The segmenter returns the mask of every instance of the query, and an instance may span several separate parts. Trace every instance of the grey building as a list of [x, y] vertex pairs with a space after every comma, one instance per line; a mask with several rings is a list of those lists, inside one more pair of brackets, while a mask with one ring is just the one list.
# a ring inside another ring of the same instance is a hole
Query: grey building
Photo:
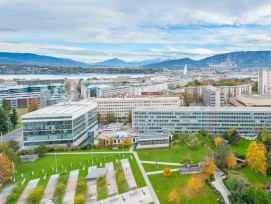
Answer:
[[42, 109], [26, 114], [22, 116], [23, 134], [23, 142], [25, 148], [29, 148], [34, 147], [41, 144], [52, 145], [60, 145], [65, 146], [68, 144], [79, 145], [83, 144], [92, 139], [97, 133], [98, 126], [97, 119], [97, 104], [90, 102], [75, 102], [71, 103], [62, 103], [58, 104]]
[[255, 137], [257, 131], [264, 125], [266, 126], [269, 132], [271, 132], [271, 108], [269, 107], [260, 108], [260, 107], [255, 108], [253, 107], [249, 108], [243, 107], [221, 107], [217, 108], [213, 107], [190, 107], [168, 108], [140, 108], [133, 110], [133, 130], [141, 132], [162, 132], [166, 130], [172, 131], [176, 133], [199, 133], [200, 130], [205, 130], [209, 133], [214, 134], [218, 134], [228, 130], [232, 127], [236, 127], [241, 136]]
[[216, 107], [222, 107], [226, 105], [227, 101], [226, 97], [227, 97], [223, 91], [220, 90], [222, 89], [212, 86], [204, 86], [206, 87], [202, 87], [203, 99], [204, 104], [207, 106]]

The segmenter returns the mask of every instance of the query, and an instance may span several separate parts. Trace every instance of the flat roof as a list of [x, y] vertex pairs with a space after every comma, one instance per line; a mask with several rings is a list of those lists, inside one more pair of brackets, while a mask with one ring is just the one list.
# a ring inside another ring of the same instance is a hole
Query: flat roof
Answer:
[[42, 117], [42, 118], [51, 117], [55, 117], [68, 116], [75, 117], [84, 113], [96, 107], [97, 105], [96, 103], [92, 102], [69, 102], [67, 103], [61, 103], [51, 106], [45, 108], [26, 114], [21, 117], [24, 119], [28, 119]]
[[162, 107], [139, 107], [133, 110], [134, 111], [138, 110], [151, 111], [173, 111], [171, 112], [180, 111], [240, 111], [248, 111], [246, 112], [255, 111], [266, 111], [270, 112], [271, 111], [271, 107], [231, 107], [233, 106], [227, 107], [205, 107], [199, 106], [201, 107], [196, 106], [192, 107], [175, 107], [177, 108], [166, 107], [160, 106]]
[[271, 100], [271, 95], [261, 95], [253, 94], [255, 95], [249, 94], [243, 94], [238, 96], [243, 97], [248, 99], [252, 99], [265, 100]]

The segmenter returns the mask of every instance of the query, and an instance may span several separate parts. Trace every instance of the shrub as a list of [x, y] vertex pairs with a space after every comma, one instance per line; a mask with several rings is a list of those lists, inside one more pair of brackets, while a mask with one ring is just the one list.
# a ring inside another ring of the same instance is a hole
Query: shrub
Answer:
[[165, 168], [163, 171], [163, 176], [167, 178], [168, 176], [169, 178], [171, 174], [171, 170], [169, 168]]
[[74, 200], [74, 204], [80, 204], [84, 203], [85, 199], [85, 196], [83, 195], [77, 195]]
[[17, 185], [12, 188], [12, 190], [11, 194], [7, 197], [7, 201], [10, 202], [16, 200], [20, 195], [21, 190], [22, 186], [18, 183]]
[[86, 188], [86, 184], [85, 180], [81, 179], [80, 179], [77, 184], [77, 190], [81, 192], [82, 191]]
[[37, 186], [37, 187], [30, 191], [27, 198], [27, 204], [38, 204], [43, 194], [44, 188], [43, 186]]
[[36, 148], [35, 149], [35, 153], [39, 155], [40, 157], [44, 155], [44, 154], [48, 152], [48, 147], [46, 145], [42, 144], [40, 145]]
[[55, 190], [55, 197], [59, 197], [60, 195], [64, 194], [66, 186], [64, 186], [66, 185], [62, 183], [58, 183]]

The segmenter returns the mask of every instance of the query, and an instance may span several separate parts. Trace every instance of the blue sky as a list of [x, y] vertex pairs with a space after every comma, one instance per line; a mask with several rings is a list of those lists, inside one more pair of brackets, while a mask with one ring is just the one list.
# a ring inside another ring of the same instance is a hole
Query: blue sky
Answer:
[[271, 42], [271, 0], [229, 0], [225, 1], [209, 0], [120, 0], [79, 0], [75, 1], [67, 0], [0, 0], [0, 52], [27, 52], [74, 59], [90, 63], [96, 62], [116, 57], [126, 61], [138, 61], [158, 58], [165, 59], [173, 59], [187, 57], [194, 59], [199, 59], [216, 54], [228, 52], [248, 50], [270, 50]]

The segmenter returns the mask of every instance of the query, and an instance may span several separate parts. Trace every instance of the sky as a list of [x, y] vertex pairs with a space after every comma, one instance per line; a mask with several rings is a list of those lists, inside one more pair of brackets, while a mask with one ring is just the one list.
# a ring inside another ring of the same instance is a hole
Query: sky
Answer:
[[265, 0], [135, 0], [0, 0], [0, 52], [12, 52], [33, 53], [77, 60], [89, 63], [93, 63], [113, 58], [118, 58], [125, 61], [138, 61], [156, 59], [178, 59], [186, 57], [194, 59], [200, 59], [217, 54], [236, 51], [261, 50], [271, 50], [271, 0]]

